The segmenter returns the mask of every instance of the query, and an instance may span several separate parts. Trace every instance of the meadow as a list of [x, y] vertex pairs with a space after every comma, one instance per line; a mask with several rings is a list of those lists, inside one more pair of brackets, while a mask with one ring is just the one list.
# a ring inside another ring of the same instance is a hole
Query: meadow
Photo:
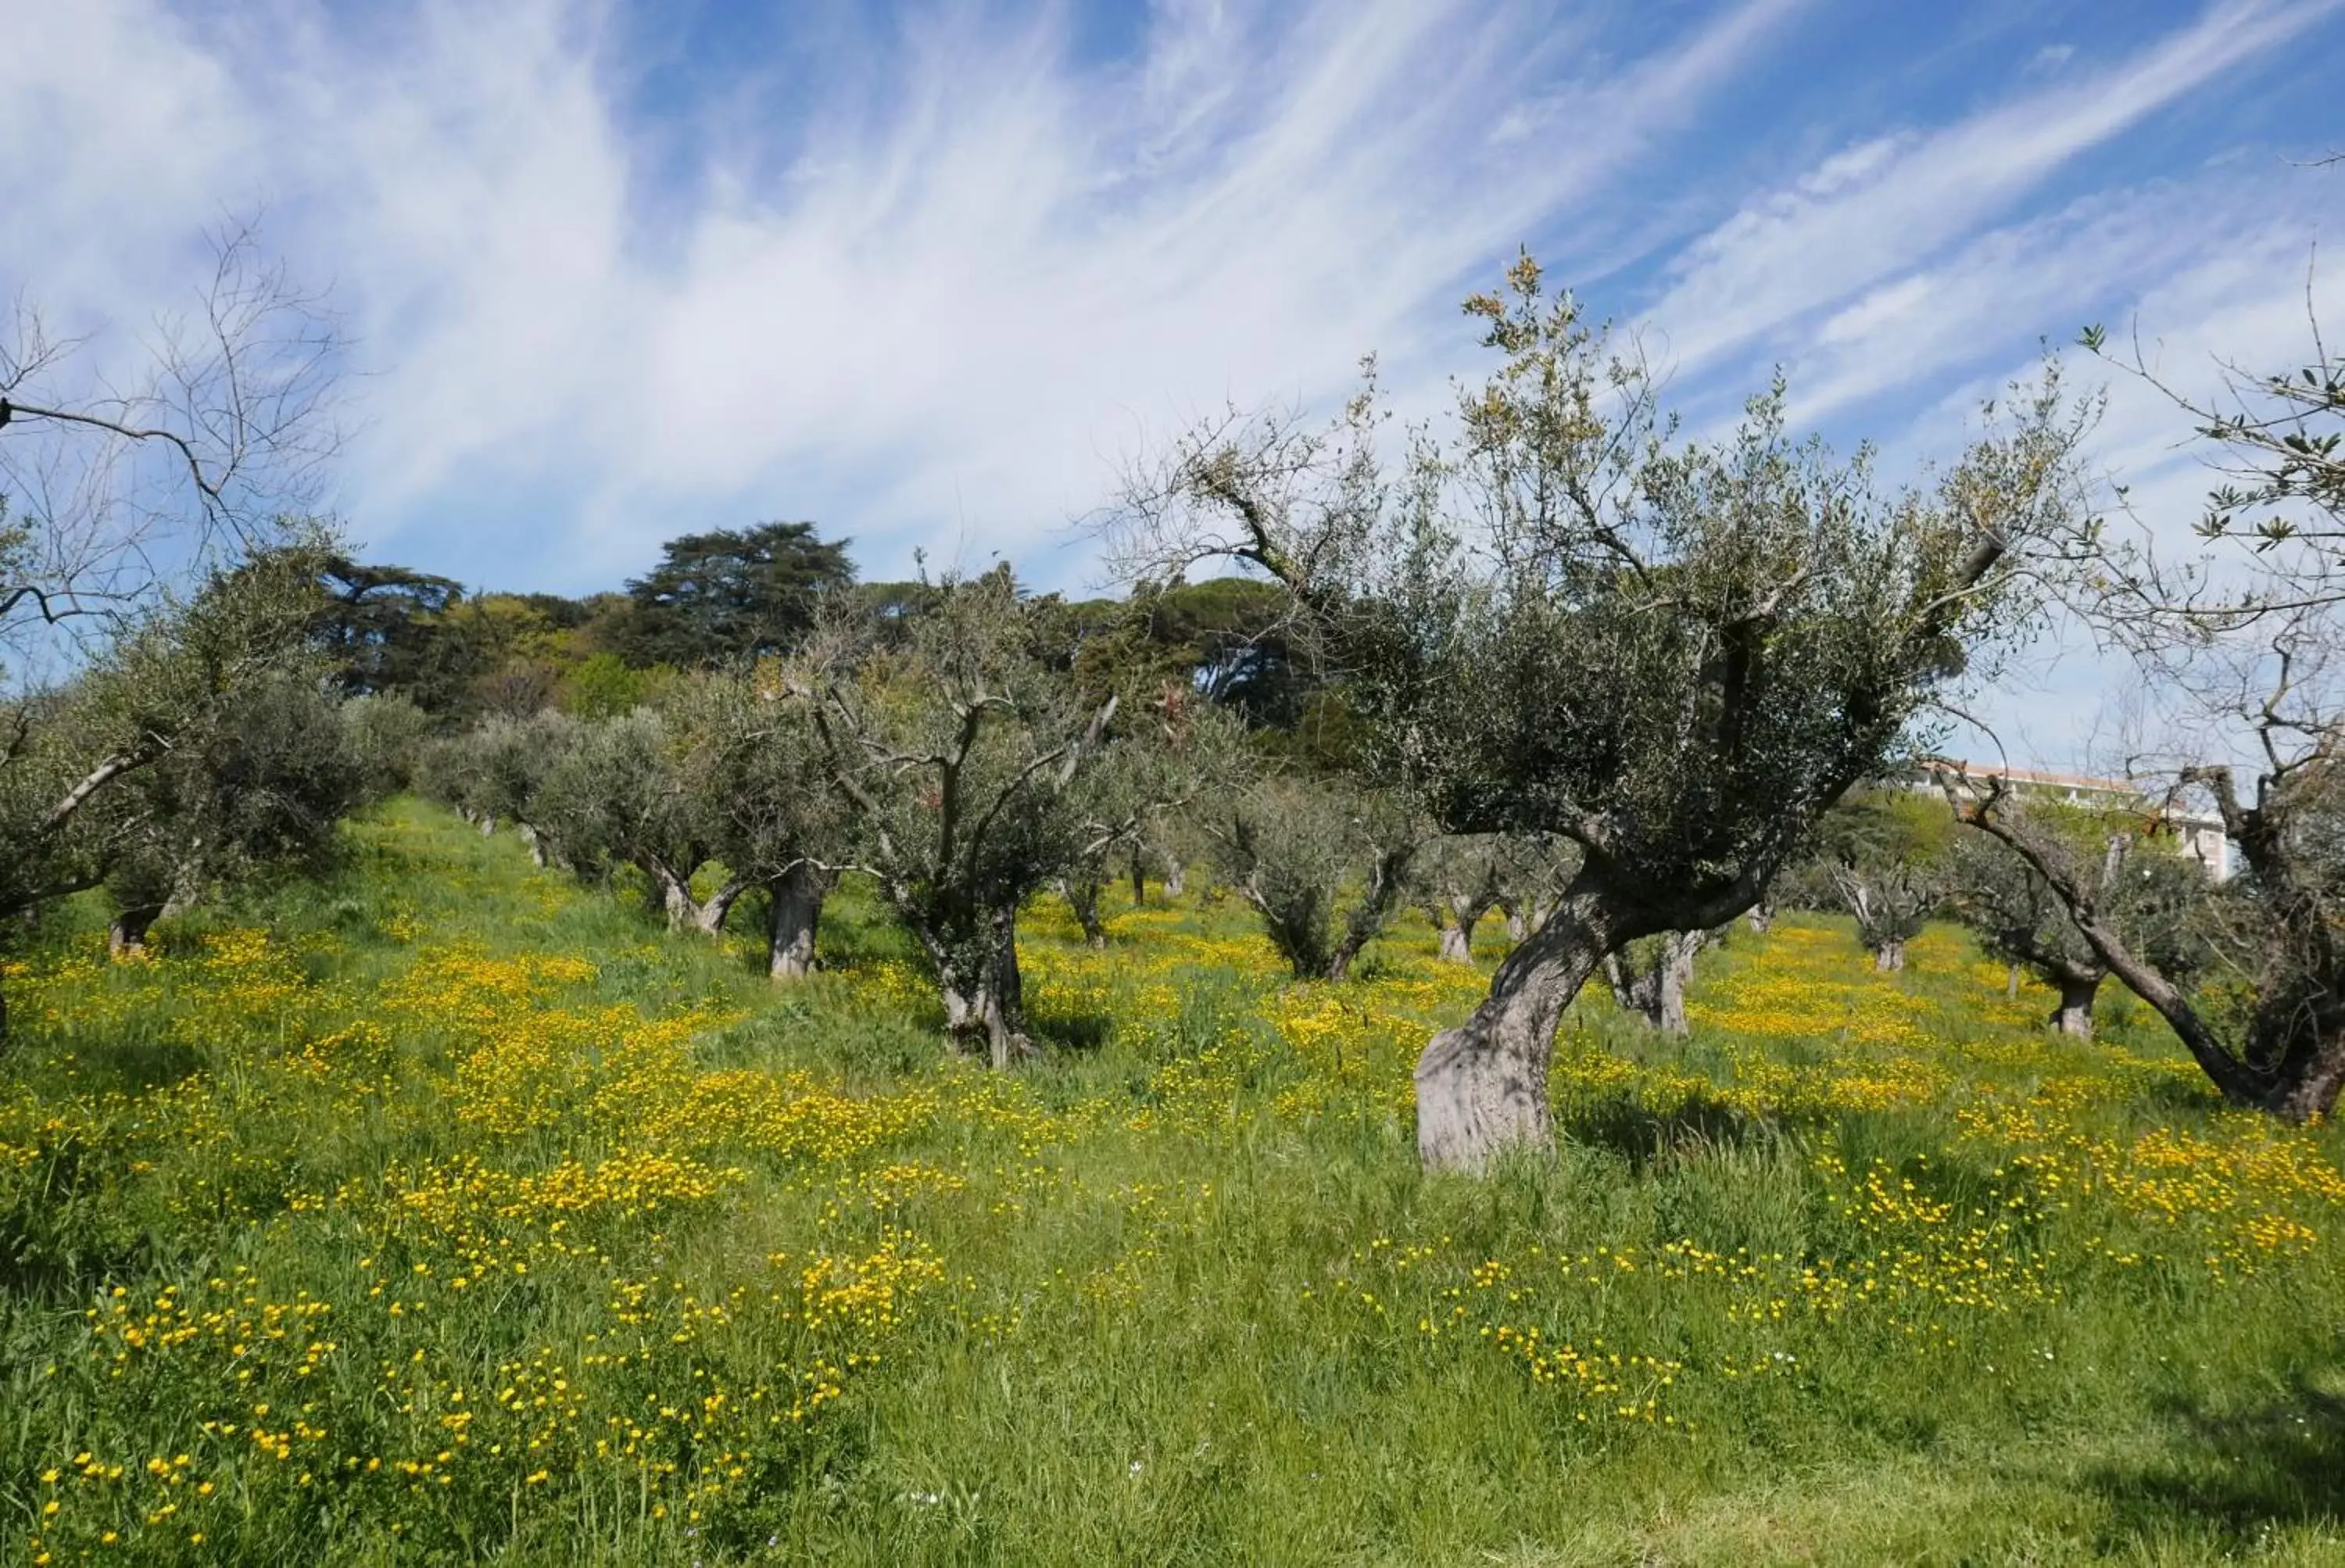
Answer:
[[1119, 897], [1100, 952], [1046, 899], [1023, 924], [1030, 1000], [1047, 1054], [1005, 1075], [942, 1056], [938, 1008], [901, 940], [850, 890], [826, 917], [826, 973], [777, 993], [746, 935], [717, 943], [657, 931], [634, 901], [584, 890], [432, 809], [401, 801], [351, 823], [340, 874], [164, 925], [148, 959], [109, 962], [96, 909], [71, 910], [6, 966], [10, 1033], [0, 1072], [0, 1551], [28, 1563], [1579, 1563], [2345, 1562], [2345, 1137], [2222, 1109], [2147, 1011], [2109, 996], [2096, 1043], [2046, 1033], [2050, 993], [2007, 984], [1956, 930], [1933, 928], [1898, 976], [1873, 973], [1843, 922], [1790, 917], [1702, 957], [1688, 1042], [1664, 1041], [1586, 995], [1558, 1044], [1558, 1155], [1477, 1182], [1417, 1175], [1408, 1071], [1429, 1030], [1470, 1008], [1488, 973], [1439, 963], [1421, 922], [1380, 941], [1355, 983], [1290, 984], [1234, 901]]

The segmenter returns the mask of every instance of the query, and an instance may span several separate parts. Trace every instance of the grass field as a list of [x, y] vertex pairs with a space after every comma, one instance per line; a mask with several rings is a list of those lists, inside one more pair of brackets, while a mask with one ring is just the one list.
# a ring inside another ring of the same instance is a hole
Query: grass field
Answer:
[[10, 1040], [0, 1064], [0, 1549], [30, 1562], [1359, 1563], [2345, 1562], [2345, 1138], [2221, 1111], [2147, 1013], [2112, 1002], [2097, 1044], [2059, 1041], [1952, 930], [1916, 942], [1905, 975], [1874, 976], [1843, 928], [1792, 919], [1703, 958], [1690, 1043], [1659, 1041], [1586, 997], [1558, 1045], [1559, 1159], [1473, 1183], [1416, 1175], [1407, 1072], [1429, 1029], [1471, 1006], [1484, 976], [1437, 964], [1421, 925], [1380, 942], [1360, 983], [1287, 986], [1234, 903], [1119, 904], [1100, 953], [1049, 903], [1026, 923], [1030, 996], [1049, 1055], [1005, 1077], [940, 1058], [938, 1013], [899, 940], [849, 895], [825, 925], [829, 973], [777, 995], [750, 948], [674, 936], [429, 809], [402, 803], [358, 825], [340, 879], [164, 928], [152, 960], [109, 964], [94, 911], [9, 965]]

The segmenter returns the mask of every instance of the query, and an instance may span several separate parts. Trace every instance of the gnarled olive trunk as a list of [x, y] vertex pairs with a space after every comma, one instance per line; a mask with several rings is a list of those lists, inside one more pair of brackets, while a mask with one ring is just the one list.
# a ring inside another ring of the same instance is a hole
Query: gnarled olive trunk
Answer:
[[[1438, 935], [1438, 957], [1445, 962], [1470, 964], [1472, 961], [1472, 938], [1479, 921], [1491, 906], [1486, 899], [1468, 894], [1449, 893], [1429, 910]], [[1442, 916], [1446, 912], [1449, 921], [1445, 925]]]
[[1498, 966], [1488, 994], [1465, 1022], [1433, 1037], [1415, 1070], [1420, 1158], [1428, 1170], [1481, 1173], [1508, 1150], [1548, 1151], [1553, 1144], [1548, 1082], [1554, 1037], [1564, 1010], [1607, 955], [1629, 941], [1664, 928], [1667, 917], [1654, 910], [1632, 908], [1610, 894], [1596, 873], [1583, 867], [1547, 917]]
[[687, 886], [685, 893], [686, 905], [693, 926], [704, 934], [714, 938], [721, 933], [732, 908], [750, 885], [746, 879], [734, 878], [722, 884], [706, 901], [693, 902]]
[[1031, 1048], [1023, 1030], [1022, 977], [1019, 970], [1015, 939], [1015, 910], [995, 911], [983, 920], [980, 941], [932, 945], [949, 1035], [959, 1049], [970, 1054], [982, 1050], [993, 1068], [1004, 1069]]
[[[1093, 948], [1103, 948], [1106, 944], [1106, 935], [1101, 906], [1105, 889], [1099, 876], [1080, 871], [1059, 881], [1060, 891], [1068, 902], [1088, 945]], [[1139, 887], [1138, 864], [1134, 861], [1135, 888]]]
[[1903, 939], [1893, 939], [1881, 943], [1873, 950], [1873, 969], [1877, 972], [1902, 972], [1905, 966], [1906, 944]]
[[1637, 955], [1648, 962], [1632, 965], [1624, 951], [1608, 955], [1603, 963], [1616, 1000], [1624, 1007], [1636, 1012], [1650, 1028], [1679, 1038], [1690, 1033], [1684, 1002], [1695, 959], [1707, 939], [1703, 932], [1675, 932], [1659, 938], [1654, 953]]
[[2052, 1015], [2051, 1023], [2064, 1034], [2087, 1041], [2093, 1037], [2095, 1000], [2103, 977], [2097, 973], [2073, 972], [2060, 975], [2056, 978], [2061, 1001]]
[[690, 887], [690, 870], [679, 871], [658, 859], [647, 856], [637, 862], [649, 880], [649, 897], [654, 908], [661, 911], [670, 931], [691, 929], [712, 937], [720, 934], [732, 907], [750, 885], [746, 880], [736, 877], [726, 880], [706, 901], [695, 899]]
[[769, 978], [779, 984], [804, 979], [814, 968], [817, 931], [829, 880], [817, 869], [801, 864], [766, 882], [768, 898], [767, 944]]
[[1163, 892], [1169, 897], [1180, 897], [1185, 892], [1185, 866], [1177, 859], [1167, 859], [1162, 880]]
[[147, 935], [154, 923], [165, 914], [165, 903], [141, 903], [122, 908], [113, 916], [108, 928], [108, 950], [111, 957], [119, 958], [128, 953], [144, 952]]

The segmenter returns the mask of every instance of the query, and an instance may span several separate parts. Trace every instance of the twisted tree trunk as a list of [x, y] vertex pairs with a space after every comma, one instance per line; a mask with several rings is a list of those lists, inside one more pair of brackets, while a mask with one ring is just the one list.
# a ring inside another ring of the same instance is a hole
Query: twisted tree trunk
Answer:
[[1873, 969], [1881, 972], [1902, 972], [1905, 966], [1906, 944], [1903, 939], [1891, 939], [1881, 943], [1873, 951]]
[[767, 927], [768, 973], [777, 984], [804, 979], [814, 969], [817, 930], [828, 887], [822, 872], [802, 863], [766, 882], [769, 905]]
[[1060, 891], [1068, 902], [1088, 945], [1095, 949], [1106, 947], [1106, 934], [1101, 906], [1105, 888], [1095, 874], [1081, 870], [1059, 881]]
[[1620, 951], [1606, 956], [1604, 968], [1616, 998], [1622, 1006], [1639, 1013], [1649, 1026], [1671, 1036], [1683, 1037], [1690, 1033], [1684, 1000], [1696, 956], [1707, 942], [1707, 932], [1675, 932], [1662, 936], [1650, 965], [1631, 969]]
[[994, 1069], [1006, 1069], [1015, 1059], [1031, 1052], [1030, 1043], [1023, 1031], [1022, 981], [1016, 952], [1014, 910], [994, 911], [982, 920], [978, 941], [951, 943], [929, 942], [947, 1016], [948, 1034], [957, 1048], [969, 1054], [981, 1051]]
[[2059, 975], [2056, 979], [2061, 999], [2052, 1016], [2052, 1025], [2066, 1035], [2082, 1040], [2093, 1038], [2095, 1000], [2103, 978], [2101, 974], [2073, 972]]
[[1547, 1081], [1554, 1037], [1564, 1010], [1607, 955], [1629, 940], [1662, 928], [1658, 914], [1625, 911], [1589, 869], [1581, 869], [1545, 921], [1521, 942], [1497, 968], [1488, 995], [1463, 1023], [1434, 1036], [1415, 1070], [1420, 1159], [1428, 1170], [1479, 1174], [1509, 1149], [1550, 1150], [1553, 1125]]
[[122, 908], [113, 916], [108, 928], [108, 950], [111, 957], [120, 959], [127, 954], [145, 952], [146, 938], [153, 923], [164, 914], [166, 907], [164, 903], [143, 903]]

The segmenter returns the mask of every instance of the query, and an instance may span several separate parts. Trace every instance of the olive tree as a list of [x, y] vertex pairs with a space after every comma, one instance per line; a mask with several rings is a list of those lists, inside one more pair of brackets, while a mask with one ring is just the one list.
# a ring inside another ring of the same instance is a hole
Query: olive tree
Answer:
[[1504, 876], [1513, 848], [1504, 838], [1494, 835], [1446, 835], [1430, 839], [1418, 849], [1412, 870], [1412, 891], [1436, 933], [1438, 957], [1447, 962], [1471, 964], [1473, 933], [1482, 919], [1501, 904]]
[[2148, 381], [2198, 432], [2218, 481], [2197, 523], [2200, 554], [2160, 557], [2150, 535], [2097, 531], [2086, 539], [2074, 597], [2096, 631], [2131, 650], [2144, 671], [2139, 688], [2173, 729], [2143, 748], [2136, 782], [2153, 801], [2190, 802], [2218, 814], [2245, 869], [2212, 908], [2224, 983], [2204, 985], [2127, 924], [2123, 903], [2105, 895], [2098, 862], [2030, 820], [2022, 795], [2001, 778], [1944, 777], [1960, 817], [2005, 845], [2041, 877], [2096, 958], [2166, 1020], [2220, 1094], [2232, 1102], [2299, 1122], [2330, 1114], [2345, 1084], [2345, 952], [2337, 938], [2345, 906], [2345, 359], [2317, 341], [2309, 361], [2276, 373], [2222, 366], [2219, 392], [2206, 397], [2157, 373], [2138, 352], [2125, 367], [2098, 329], [2087, 329], [2086, 345]]
[[[549, 858], [562, 860], [584, 881], [607, 881], [620, 864], [633, 865], [643, 874], [648, 904], [672, 929], [717, 934], [752, 879], [732, 868], [705, 899], [694, 892], [695, 873], [716, 857], [721, 827], [710, 801], [693, 777], [689, 738], [660, 710], [645, 708], [598, 721], [541, 720], [545, 729], [567, 738], [528, 795], [532, 828]], [[501, 743], [502, 733], [493, 718], [485, 727], [490, 743]]]
[[1690, 1033], [1684, 998], [1697, 956], [1712, 938], [1709, 932], [1672, 932], [1636, 939], [1605, 957], [1604, 971], [1617, 1004], [1638, 1014], [1649, 1027], [1680, 1038]]
[[281, 872], [316, 872], [331, 859], [338, 822], [365, 799], [367, 773], [336, 705], [321, 688], [323, 671], [297, 666], [256, 679], [216, 722], [187, 736], [156, 764], [127, 778], [115, 808], [126, 817], [105, 886], [117, 905], [109, 928], [109, 946], [117, 954], [142, 947], [153, 921], [219, 889]]
[[131, 785], [151, 769], [220, 745], [272, 687], [307, 666], [304, 623], [313, 608], [314, 575], [305, 551], [279, 551], [238, 566], [215, 568], [191, 596], [159, 594], [137, 615], [115, 617], [107, 639], [89, 647], [83, 667], [69, 679], [0, 698], [0, 916], [27, 913], [58, 898], [101, 884], [151, 824], [152, 806], [132, 798]]
[[710, 830], [709, 846], [733, 880], [765, 892], [767, 972], [777, 984], [801, 979], [812, 972], [823, 905], [851, 857], [847, 799], [833, 782], [810, 706], [792, 697], [783, 667], [768, 661], [701, 672], [684, 679], [670, 694], [664, 710], [683, 743], [683, 778]]
[[1881, 972], [1903, 970], [1906, 946], [1939, 909], [1946, 895], [1952, 829], [1943, 804], [1905, 789], [1878, 788], [1853, 793], [1822, 816], [1813, 832], [1809, 858], [1788, 881], [1793, 896], [1821, 907], [1838, 909], [1853, 918], [1858, 938]]
[[[2137, 821], [2014, 799], [2004, 803], [2007, 821], [2025, 821], [2029, 831], [2059, 847], [2063, 860], [2089, 889], [2097, 914], [2178, 983], [2189, 983], [2208, 961], [2208, 920], [2216, 891], [2199, 865], [2140, 832]], [[1986, 833], [1968, 832], [1956, 842], [1949, 862], [1946, 909], [1973, 931], [1986, 952], [2038, 977], [2059, 993], [2049, 1025], [2072, 1037], [2089, 1040], [2094, 1032], [2096, 998], [2110, 972], [2044, 876], [2003, 841]]]
[[975, 577], [944, 579], [922, 615], [879, 631], [834, 626], [797, 681], [833, 782], [848, 801], [857, 867], [871, 875], [885, 903], [918, 943], [938, 984], [951, 1040], [1004, 1067], [1029, 1049], [1015, 938], [1019, 908], [1085, 851], [1085, 815], [1072, 786], [1107, 742], [1117, 701], [1090, 706], [1064, 676], [1047, 667], [1035, 604], [1020, 596], [1006, 565]]
[[1380, 933], [1408, 896], [1410, 862], [1426, 835], [1422, 816], [1407, 802], [1385, 792], [1293, 774], [1268, 776], [1233, 791], [1207, 821], [1220, 873], [1260, 916], [1264, 932], [1298, 979], [1345, 980], [1365, 945]]
[[104, 363], [102, 341], [53, 333], [36, 309], [21, 304], [0, 325], [0, 657], [6, 695], [0, 702], [0, 911], [21, 912], [104, 879], [137, 814], [115, 799], [126, 781], [209, 732], [254, 681], [300, 652], [300, 617], [314, 611], [315, 551], [296, 566], [278, 547], [307, 538], [301, 517], [338, 442], [332, 419], [340, 342], [322, 303], [263, 259], [249, 229], [217, 235], [213, 267], [183, 310], [154, 320], [137, 365]]
[[1499, 966], [1484, 1003], [1429, 1043], [1416, 1068], [1419, 1153], [1430, 1167], [1479, 1170], [1505, 1149], [1551, 1144], [1547, 1067], [1561, 1012], [1608, 953], [1642, 935], [1711, 928], [1751, 908], [1819, 814], [1857, 780], [1881, 773], [1931, 703], [2021, 617], [2030, 564], [2044, 541], [2071, 530], [2072, 455], [2080, 423], [2051, 372], [1931, 482], [1884, 494], [1864, 453], [1846, 463], [1787, 430], [1782, 385], [1750, 401], [1739, 430], [1716, 441], [1686, 438], [1661, 409], [1656, 377], [1585, 321], [1568, 296], [1549, 301], [1528, 257], [1510, 270], [1507, 291], [1467, 301], [1500, 361], [1486, 382], [1463, 389], [1450, 425], [1416, 431], [1392, 462], [1374, 379], [1331, 427], [1235, 413], [1191, 432], [1130, 482], [1112, 524], [1127, 567], [1158, 574], [1215, 555], [1245, 561], [1284, 582], [1361, 726], [1360, 770], [1416, 789], [1445, 832], [1554, 833], [1578, 844], [1580, 863], [1549, 915]]

